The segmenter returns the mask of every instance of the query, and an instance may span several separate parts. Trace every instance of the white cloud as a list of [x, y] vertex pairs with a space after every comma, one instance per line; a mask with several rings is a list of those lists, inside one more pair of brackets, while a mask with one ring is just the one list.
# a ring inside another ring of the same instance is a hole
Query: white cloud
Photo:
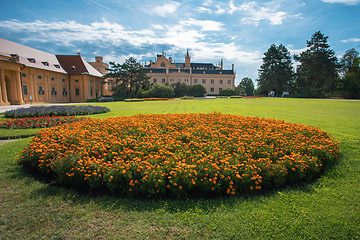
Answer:
[[360, 42], [360, 38], [351, 38], [346, 40], [342, 40], [340, 41], [346, 43], [353, 42]]
[[206, 12], [211, 14], [213, 11], [210, 9], [203, 7], [198, 7], [197, 10], [198, 12], [202, 13]]
[[212, 0], [205, 0], [205, 3], [204, 1], [203, 6], [210, 6], [212, 4]]
[[222, 23], [210, 20], [198, 20], [190, 18], [190, 19], [182, 21], [180, 21], [180, 24], [186, 26], [194, 26], [201, 27], [201, 31], [221, 31], [224, 24]]
[[322, 0], [323, 2], [328, 3], [342, 3], [348, 5], [355, 5], [360, 3], [360, 0]]
[[[27, 22], [19, 22], [15, 20], [0, 22], [0, 27], [16, 34], [20, 36], [24, 35], [24, 38], [18, 38], [26, 45], [27, 41], [43, 43], [51, 43], [52, 46], [65, 46], [70, 54], [77, 51], [86, 52], [92, 57], [92, 54], [103, 55], [105, 61], [109, 61], [122, 62], [131, 56], [143, 62], [147, 62], [155, 56], [157, 49], [159, 45], [171, 46], [167, 53], [185, 53], [186, 49], [190, 49], [192, 61], [214, 62], [224, 57], [225, 64], [230, 64], [226, 68], [231, 68], [232, 63], [238, 66], [242, 75], [246, 73], [249, 77], [253, 77], [249, 72], [256, 73], [258, 67], [261, 63], [262, 53], [257, 51], [253, 52], [243, 50], [240, 45], [233, 43], [225, 43], [220, 40], [211, 40], [212, 32], [208, 35], [208, 31], [222, 31], [223, 23], [207, 20], [198, 20], [190, 18], [175, 25], [161, 25], [153, 25], [151, 29], [141, 29], [134, 31], [124, 27], [116, 23], [112, 23], [105, 20], [88, 24], [81, 24], [75, 21], [59, 22], [47, 22], [43, 21]], [[51, 50], [42, 49], [45, 51], [53, 52]], [[183, 59], [173, 59], [183, 61]]]
[[163, 26], [158, 24], [154, 24], [151, 26], [155, 29], [163, 29]]
[[180, 3], [174, 1], [170, 1], [170, 2], [165, 4], [161, 6], [158, 6], [152, 9], [152, 12], [163, 17], [169, 16], [169, 15], [173, 14], [180, 5]]
[[[290, 17], [286, 12], [278, 10], [280, 7], [279, 3], [275, 1], [268, 2], [263, 4], [263, 6], [259, 4], [259, 3], [255, 1], [243, 3], [239, 5], [235, 5], [233, 0], [232, 0], [226, 5], [222, 4], [216, 6], [217, 10], [216, 11], [217, 14], [239, 14], [241, 17], [241, 22], [247, 24], [253, 24], [258, 25], [260, 21], [268, 21], [274, 25], [279, 25], [283, 24], [283, 20], [288, 17]], [[292, 17], [300, 18], [300, 14]]]

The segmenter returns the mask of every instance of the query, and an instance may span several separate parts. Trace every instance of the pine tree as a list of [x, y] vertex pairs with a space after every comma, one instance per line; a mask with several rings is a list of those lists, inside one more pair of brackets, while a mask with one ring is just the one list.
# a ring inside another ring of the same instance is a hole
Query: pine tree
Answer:
[[335, 89], [336, 84], [338, 80], [338, 76], [337, 72], [339, 65], [334, 51], [332, 50], [327, 42], [328, 36], [324, 36], [320, 31], [313, 33], [311, 40], [307, 42], [307, 50], [301, 53], [300, 56], [295, 56], [295, 59], [300, 62], [300, 64], [297, 69], [297, 80], [296, 84], [300, 93], [304, 97], [324, 97], [330, 95]]
[[268, 50], [264, 53], [263, 62], [259, 70], [259, 78], [257, 79], [259, 94], [266, 94], [270, 91], [275, 91], [277, 95], [281, 95], [283, 91], [289, 91], [293, 83], [294, 72], [293, 70], [290, 52], [289, 52], [287, 48], [281, 44], [279, 46], [272, 44]]

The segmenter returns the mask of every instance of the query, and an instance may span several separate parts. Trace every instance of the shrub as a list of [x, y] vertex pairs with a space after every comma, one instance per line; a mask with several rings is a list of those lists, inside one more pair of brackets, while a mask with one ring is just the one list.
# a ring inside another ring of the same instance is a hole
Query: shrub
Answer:
[[182, 96], [184, 97], [180, 97], [180, 99], [185, 100], [192, 99], [196, 99], [196, 97], [190, 96]]
[[222, 114], [217, 112], [206, 114], [157, 114], [110, 118], [102, 120], [90, 119], [75, 123], [63, 125], [40, 131], [21, 154], [19, 160], [22, 165], [34, 167], [44, 174], [50, 174], [63, 184], [94, 189], [101, 188], [126, 195], [147, 196], [217, 196], [233, 194], [240, 195], [279, 187], [304, 181], [318, 176], [326, 166], [336, 161], [338, 152], [338, 144], [325, 132], [313, 127], [289, 123], [279, 120]]
[[114, 100], [114, 98], [112, 97], [100, 97], [99, 100], [99, 102], [113, 102]]
[[228, 96], [235, 95], [237, 94], [235, 90], [229, 88], [227, 89], [221, 90], [219, 93], [220, 96]]
[[106, 107], [96, 106], [87, 105], [89, 106], [57, 105], [51, 106], [35, 106], [28, 108], [20, 108], [12, 110], [6, 111], [4, 115], [7, 118], [21, 118], [25, 117], [44, 116], [64, 116], [85, 115], [96, 114], [109, 112], [111, 110]]
[[142, 102], [145, 100], [141, 99], [134, 98], [130, 99], [125, 99], [124, 102]]
[[169, 86], [154, 84], [149, 90], [144, 93], [144, 97], [149, 98], [171, 98], [175, 97], [174, 88]]
[[242, 96], [238, 95], [232, 95], [234, 96], [230, 96], [230, 98], [242, 98]]

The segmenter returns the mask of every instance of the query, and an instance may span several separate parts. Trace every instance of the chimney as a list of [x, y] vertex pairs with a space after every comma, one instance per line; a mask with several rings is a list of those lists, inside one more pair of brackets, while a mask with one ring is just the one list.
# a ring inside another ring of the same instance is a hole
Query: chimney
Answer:
[[77, 54], [79, 57], [81, 55], [79, 51]]
[[172, 57], [169, 57], [169, 62], [172, 63]]

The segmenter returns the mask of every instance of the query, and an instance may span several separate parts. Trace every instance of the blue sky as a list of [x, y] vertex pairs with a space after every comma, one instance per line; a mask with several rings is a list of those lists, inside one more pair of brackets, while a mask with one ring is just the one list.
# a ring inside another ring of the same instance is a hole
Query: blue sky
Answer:
[[165, 1], [161, 0], [64, 0], [60, 1], [38, 0], [34, 1], [24, 0], [1, 0], [0, 17], [0, 37], [14, 42], [55, 54], [75, 54], [79, 52], [88, 61], [94, 61], [95, 56], [103, 56], [105, 62], [113, 61], [121, 63], [132, 55], [140, 62], [147, 63], [164, 50], [167, 57], [171, 57], [177, 62], [183, 62], [188, 48], [192, 62], [202, 62], [218, 64], [222, 57], [225, 69], [231, 69], [231, 65], [235, 64], [236, 76], [236, 86], [245, 76], [255, 80], [258, 76], [258, 70], [261, 65], [264, 52], [273, 44], [284, 44], [294, 55], [306, 50], [306, 41], [310, 39], [312, 34], [319, 30], [328, 37], [330, 46], [340, 58], [350, 47], [360, 51], [360, 0], [314, 0], [310, 1], [298, 0], [249, 1], [231, 0], [222, 1], [206, 0]]

